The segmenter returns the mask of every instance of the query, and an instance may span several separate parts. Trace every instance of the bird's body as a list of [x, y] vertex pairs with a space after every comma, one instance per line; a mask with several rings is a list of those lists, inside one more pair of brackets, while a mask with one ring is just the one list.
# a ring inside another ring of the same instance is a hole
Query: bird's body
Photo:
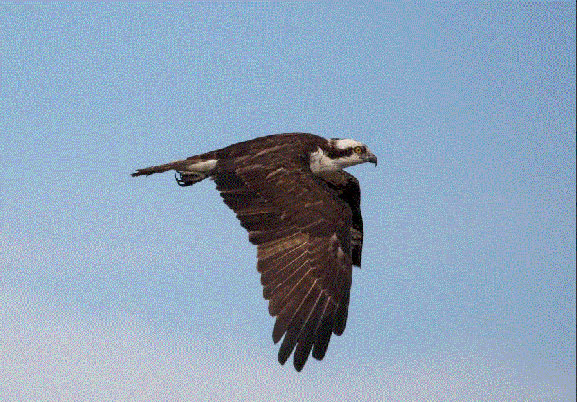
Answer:
[[249, 233], [249, 240], [257, 246], [257, 268], [261, 275], [264, 296], [269, 302], [269, 314], [277, 317], [272, 339], [276, 343], [284, 336], [279, 353], [279, 360], [283, 365], [294, 350], [294, 367], [300, 372], [310, 353], [319, 360], [324, 357], [332, 333], [341, 336], [346, 324], [352, 275], [352, 265], [360, 266], [362, 246], [362, 219], [360, 209], [360, 191], [357, 179], [341, 169], [364, 162], [376, 162], [376, 158], [365, 145], [353, 140], [326, 139], [312, 134], [292, 133], [261, 137], [174, 162], [137, 170], [132, 176], [145, 175], [172, 170], [178, 171], [177, 183], [182, 186], [189, 186], [208, 177], [213, 179], [225, 202], [236, 214], [242, 225]]

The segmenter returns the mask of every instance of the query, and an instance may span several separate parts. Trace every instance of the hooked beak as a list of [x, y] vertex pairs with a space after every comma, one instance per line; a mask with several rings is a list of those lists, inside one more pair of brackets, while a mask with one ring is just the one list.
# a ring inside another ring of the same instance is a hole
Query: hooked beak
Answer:
[[377, 165], [377, 157], [373, 154], [369, 152], [366, 156], [366, 161], [369, 162], [373, 163], [376, 167]]

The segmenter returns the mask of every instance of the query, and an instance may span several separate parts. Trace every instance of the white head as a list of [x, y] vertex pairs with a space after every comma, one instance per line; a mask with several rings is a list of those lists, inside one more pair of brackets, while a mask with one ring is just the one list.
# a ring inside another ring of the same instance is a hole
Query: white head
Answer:
[[332, 139], [328, 141], [327, 147], [319, 147], [317, 151], [311, 154], [310, 162], [312, 171], [316, 173], [324, 171], [336, 171], [351, 166], [367, 162], [377, 164], [377, 157], [371, 153], [367, 146], [360, 142], [350, 139]]

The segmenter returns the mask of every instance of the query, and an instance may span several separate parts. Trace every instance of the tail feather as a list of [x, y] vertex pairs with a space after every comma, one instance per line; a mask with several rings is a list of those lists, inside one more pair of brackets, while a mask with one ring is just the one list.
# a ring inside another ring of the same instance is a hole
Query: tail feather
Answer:
[[184, 160], [176, 161], [160, 165], [148, 167], [146, 168], [138, 169], [130, 175], [133, 177], [144, 175], [150, 175], [156, 173], [160, 173], [165, 172], [171, 170], [182, 170], [186, 165], [190, 161]]
[[180, 186], [189, 186], [203, 180], [211, 175], [216, 166], [217, 160], [216, 158], [205, 157], [207, 155], [201, 155], [197, 156], [193, 156], [183, 160], [179, 160], [163, 164], [136, 170], [137, 171], [131, 174], [133, 177], [145, 175], [147, 176], [156, 173], [160, 173], [172, 170], [176, 171], [175, 177], [177, 182]]

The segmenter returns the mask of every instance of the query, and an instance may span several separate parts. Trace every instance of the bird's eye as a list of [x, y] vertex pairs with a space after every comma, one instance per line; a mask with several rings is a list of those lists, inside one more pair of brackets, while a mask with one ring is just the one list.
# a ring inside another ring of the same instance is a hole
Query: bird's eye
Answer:
[[361, 146], [358, 146], [354, 147], [354, 151], [356, 154], [360, 154], [364, 151], [363, 150]]

